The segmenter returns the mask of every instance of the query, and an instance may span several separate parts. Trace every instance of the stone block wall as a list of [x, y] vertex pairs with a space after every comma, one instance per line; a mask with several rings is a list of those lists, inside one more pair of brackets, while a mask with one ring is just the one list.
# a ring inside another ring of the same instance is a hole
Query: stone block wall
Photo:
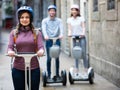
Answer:
[[[64, 37], [62, 41], [62, 50], [69, 55], [71, 54], [71, 49], [72, 45], [71, 41], [67, 36], [67, 19], [70, 15], [70, 8], [72, 4], [76, 3], [83, 6], [80, 6], [83, 11], [81, 12], [87, 11], [86, 15], [87, 14], [88, 14], [86, 18], [87, 21], [86, 22], [88, 23], [86, 27], [87, 27], [87, 38], [89, 42], [88, 43], [88, 51], [90, 55], [90, 65], [94, 68], [96, 72], [104, 77], [116, 85], [120, 87], [120, 29], [120, 0], [115, 0], [115, 9], [109, 10], [107, 9], [108, 1], [109, 0], [98, 0], [98, 11], [93, 12], [93, 1], [95, 0], [86, 0], [82, 1], [78, 0], [59, 0], [55, 2], [58, 7], [57, 16], [61, 18], [63, 20], [64, 30]], [[85, 5], [87, 5], [88, 9], [87, 7], [88, 10], [83, 10], [83, 8], [86, 9], [84, 6]], [[82, 15], [84, 15], [83, 12]]]
[[[91, 19], [89, 35], [90, 39], [89, 41], [90, 53], [90, 63], [94, 68], [96, 72], [103, 76], [107, 79], [115, 84], [120, 87], [120, 29], [119, 31], [120, 25], [120, 2], [119, 0], [115, 0], [115, 9], [109, 10], [107, 10], [107, 0], [98, 0], [98, 10], [97, 12], [93, 12], [92, 4], [89, 5], [91, 9]], [[88, 2], [91, 3], [92, 3], [92, 1]]]

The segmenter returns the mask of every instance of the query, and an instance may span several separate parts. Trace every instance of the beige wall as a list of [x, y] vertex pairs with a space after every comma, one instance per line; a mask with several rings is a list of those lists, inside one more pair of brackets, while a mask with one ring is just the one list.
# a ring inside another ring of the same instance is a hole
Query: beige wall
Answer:
[[63, 49], [65, 53], [70, 54], [69, 51], [69, 45], [70, 45], [68, 40], [67, 33], [67, 18], [69, 13], [68, 10], [69, 12], [68, 7], [69, 6], [68, 3], [71, 3], [67, 0], [61, 0], [61, 17], [63, 21], [64, 29], [64, 38], [62, 42]]
[[87, 26], [86, 26], [89, 33], [87, 33], [88, 44], [88, 48], [90, 56], [90, 65], [94, 68], [96, 72], [104, 77], [113, 83], [120, 87], [120, 29], [119, 31], [120, 25], [120, 0], [116, 0], [116, 6], [115, 10], [112, 10], [108, 11], [107, 8], [107, 0], [98, 0], [99, 2], [99, 11], [97, 12], [93, 12], [93, 5], [92, 7], [93, 2], [92, 1], [94, 0], [84, 0], [84, 2], [81, 1], [81, 4], [80, 4], [80, 0], [58, 0], [59, 3], [57, 3], [59, 7], [59, 11], [58, 15], [62, 18], [64, 26], [64, 38], [62, 42], [62, 47], [63, 51], [70, 55], [71, 49], [71, 45], [72, 45], [71, 41], [67, 36], [67, 22], [66, 24], [67, 19], [70, 15], [70, 8], [73, 3], [76, 3], [80, 5], [82, 5], [81, 8], [83, 13], [81, 14], [84, 15], [84, 11], [85, 11], [84, 7], [84, 3], [85, 1], [87, 6], [88, 7], [86, 20], [87, 24]]
[[[120, 8], [120, 1], [116, 0], [116, 5], [115, 10], [107, 10], [107, 0], [99, 0], [99, 11], [93, 13], [92, 8], [90, 9], [91, 13], [91, 15], [90, 32], [89, 30], [90, 34], [89, 33], [90, 41], [90, 60], [91, 60], [90, 62], [93, 67], [94, 67], [96, 72], [100, 74], [106, 78], [110, 81], [119, 86], [120, 86], [120, 29], [119, 31], [120, 25], [120, 12], [119, 14]], [[92, 7], [92, 1], [89, 2], [90, 7]]]

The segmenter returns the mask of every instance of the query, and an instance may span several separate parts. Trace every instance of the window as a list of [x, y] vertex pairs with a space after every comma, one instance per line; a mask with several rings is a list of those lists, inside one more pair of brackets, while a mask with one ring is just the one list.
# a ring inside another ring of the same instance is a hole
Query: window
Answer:
[[118, 20], [118, 1], [120, 1], [120, 0], [106, 0], [106, 9], [107, 15], [106, 16], [106, 20], [110, 21], [111, 20]]
[[0, 8], [2, 4], [2, 0], [0, 0]]
[[94, 13], [96, 11], [98, 11], [98, 0], [93, 0], [93, 9]]
[[115, 9], [115, 0], [107, 0], [107, 8], [108, 10]]

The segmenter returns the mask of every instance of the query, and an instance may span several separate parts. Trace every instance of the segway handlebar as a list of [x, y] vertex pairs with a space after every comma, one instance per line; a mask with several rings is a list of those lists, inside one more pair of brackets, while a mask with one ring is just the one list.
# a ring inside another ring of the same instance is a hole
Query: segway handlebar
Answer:
[[[30, 57], [34, 56], [37, 56], [37, 54], [14, 54], [14, 57], [19, 57], [28, 56], [32, 56]], [[9, 56], [7, 53], [6, 56]]]
[[54, 38], [50, 38], [48, 39], [53, 40], [53, 43], [55, 43], [57, 39], [60, 39], [57, 37], [52, 37]]
[[70, 35], [69, 37], [75, 38], [78, 39], [84, 37], [83, 35]]
[[[26, 52], [21, 52], [14, 54], [14, 57], [21, 57], [28, 56], [33, 57], [34, 56], [38, 56], [37, 53], [29, 52], [30, 53]], [[4, 55], [8, 56], [10, 55], [6, 54]], [[45, 56], [44, 54], [43, 56]]]
[[48, 38], [54, 40], [60, 39], [57, 37], [51, 37], [53, 38]]

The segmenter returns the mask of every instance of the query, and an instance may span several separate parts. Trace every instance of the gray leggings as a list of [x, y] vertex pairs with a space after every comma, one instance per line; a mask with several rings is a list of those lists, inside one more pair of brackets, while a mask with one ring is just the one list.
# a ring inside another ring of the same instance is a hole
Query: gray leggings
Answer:
[[[88, 61], [86, 57], [86, 39], [87, 38], [83, 37], [79, 39], [79, 44], [82, 49], [82, 54], [84, 66], [86, 68], [88, 68]], [[79, 68], [79, 60], [77, 58], [75, 61], [75, 67], [78, 68]], [[75, 39], [73, 37], [73, 48], [76, 44]]]

